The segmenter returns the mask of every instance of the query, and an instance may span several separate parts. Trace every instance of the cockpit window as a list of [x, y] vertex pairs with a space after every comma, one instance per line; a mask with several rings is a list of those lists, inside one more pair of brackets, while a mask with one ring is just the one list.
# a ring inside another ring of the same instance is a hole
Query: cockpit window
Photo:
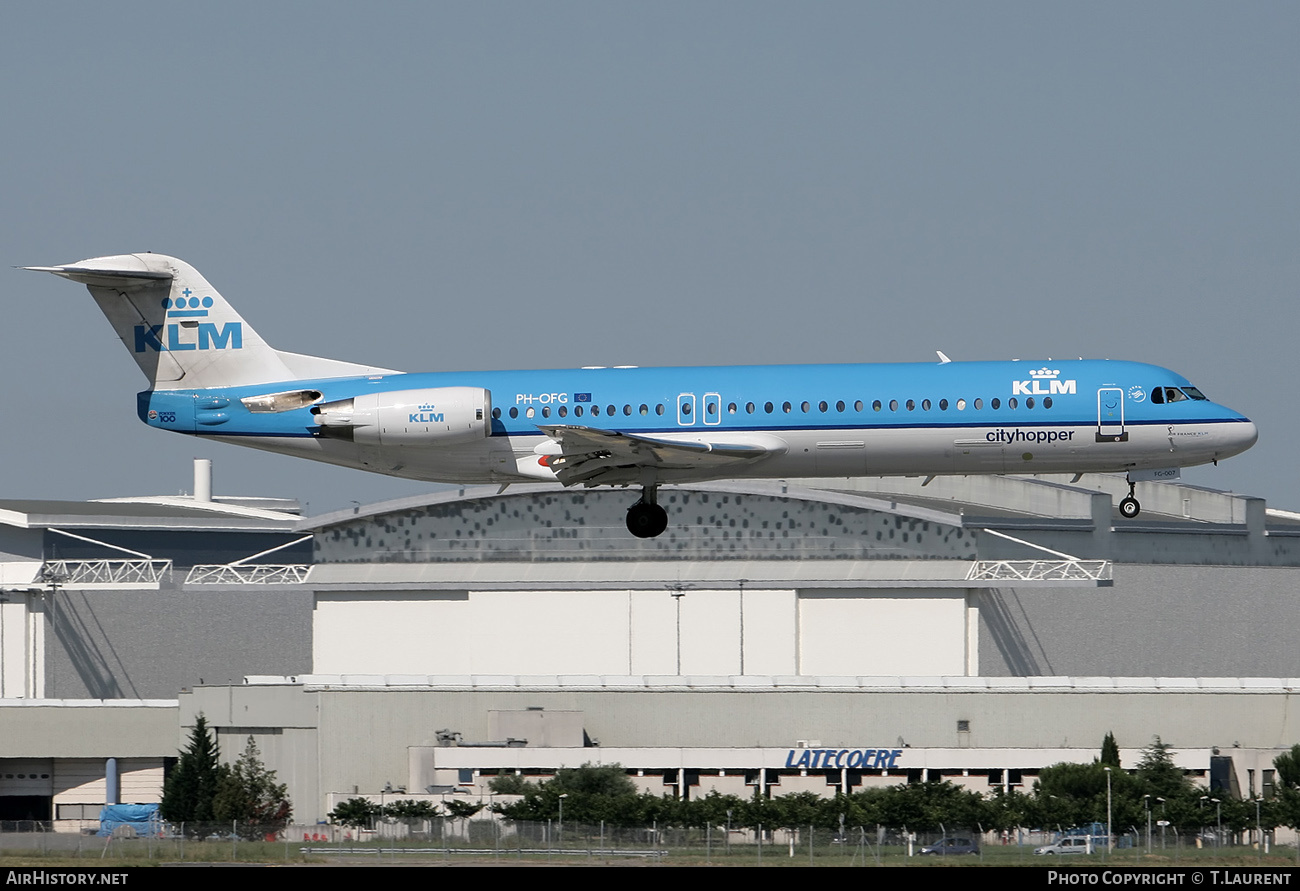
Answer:
[[1151, 392], [1151, 402], [1155, 404], [1165, 404], [1185, 401], [1191, 398], [1199, 398], [1204, 399], [1195, 388], [1186, 388], [1189, 390], [1196, 392], [1198, 396], [1191, 396], [1183, 390], [1175, 387], [1154, 387]]
[[1186, 386], [1181, 389], [1192, 399], [1199, 401], [1208, 401], [1208, 398], [1197, 388], [1190, 386]]

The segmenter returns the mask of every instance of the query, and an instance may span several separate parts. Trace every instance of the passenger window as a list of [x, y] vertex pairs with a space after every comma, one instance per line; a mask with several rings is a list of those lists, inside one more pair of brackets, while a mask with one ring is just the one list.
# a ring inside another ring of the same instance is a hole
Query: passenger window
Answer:
[[607, 406], [607, 414], [612, 417], [612, 416], [616, 415], [616, 406], [612, 404]]
[[574, 409], [574, 413], [576, 417], [582, 417], [584, 413], [583, 405], [577, 405]]
[[898, 411], [898, 401], [895, 399], [890, 401], [889, 406], [891, 411]]
[[801, 404], [801, 411], [804, 413], [808, 413], [810, 410], [810, 403], [807, 401], [803, 401]]
[[773, 411], [774, 407], [773, 403], [769, 401], [764, 404], [764, 409], [766, 413], [771, 414]]
[[716, 415], [718, 411], [718, 407], [716, 403], [710, 402], [706, 402], [706, 413], [711, 417]]
[[518, 417], [518, 407], [511, 407], [509, 410], [509, 415], [512, 419]]
[[639, 414], [646, 417], [649, 413], [649, 407], [645, 404], [641, 404], [639, 407]]
[[948, 400], [942, 398], [939, 402], [939, 409], [942, 411], [946, 411], [948, 408]]
[[[655, 408], [655, 413], [660, 416], [664, 415], [665, 411], [665, 406], [662, 404], [657, 404]], [[734, 412], [734, 403], [732, 406], [733, 414]]]
[[1008, 400], [1007, 404], [1009, 408], [1013, 410], [1018, 407], [1018, 403], [1016, 398], [1013, 397]]
[[691, 414], [692, 407], [690, 403], [686, 402], [681, 405], [680, 410], [683, 416], [688, 416]]
[[1027, 409], [1033, 409], [1035, 406], [1035, 401], [1033, 397], [1028, 397], [1025, 404]]
[[600, 406], [594, 403], [591, 407], [591, 414], [594, 416], [599, 416], [601, 412], [600, 411]]
[[845, 409], [845, 403], [842, 401], [836, 401], [836, 412], [843, 412]]
[[921, 404], [923, 411], [929, 411], [931, 407], [931, 401], [928, 399], [924, 399]]
[[983, 402], [982, 398], [976, 398], [972, 403], [974, 410], [982, 410], [983, 406]]
[[[733, 402], [728, 404], [728, 410], [727, 408], [729, 414], [737, 414], [737, 404]], [[662, 414], [661, 409], [658, 413]]]
[[747, 402], [745, 408], [747, 414], [753, 414], [755, 410], [755, 404], [752, 402]]
[[874, 400], [872, 405], [873, 411], [878, 412], [882, 410], [882, 404], [880, 400]]
[[966, 408], [966, 401], [963, 399], [959, 399], [956, 403], [957, 410], [961, 411]]
[[1043, 407], [1046, 409], [1051, 409], [1053, 402], [1052, 397], [1048, 396], [1043, 398]]
[[558, 415], [563, 418], [567, 416], [567, 407], [562, 405], [557, 410]]
[[855, 411], [860, 412], [864, 409], [864, 405], [862, 400], [857, 400], [854, 404]]
[[783, 413], [790, 413], [792, 409], [792, 404], [788, 401], [783, 403], [782, 408]]
[[906, 401], [906, 407], [908, 411], [913, 411], [915, 408], [915, 401], [911, 399]]
[[993, 398], [990, 404], [992, 409], [997, 411], [1000, 407], [1000, 399], [996, 398]]
[[492, 411], [492, 417], [495, 419], [501, 419], [501, 411], [499, 407], [494, 407]]
[[527, 418], [531, 419], [535, 416], [535, 411], [533, 407], [528, 407], [525, 412]]
[[818, 407], [820, 412], [825, 413], [828, 409], [828, 402], [824, 401], [820, 401]]
[[541, 414], [543, 418], [550, 418], [550, 410], [549, 406], [544, 406], [541, 410]]

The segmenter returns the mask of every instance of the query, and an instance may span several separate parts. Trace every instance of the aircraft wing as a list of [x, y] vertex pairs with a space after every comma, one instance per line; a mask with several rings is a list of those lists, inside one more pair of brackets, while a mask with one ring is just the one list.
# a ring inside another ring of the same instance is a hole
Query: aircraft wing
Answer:
[[766, 434], [747, 434], [714, 440], [703, 437], [684, 439], [664, 439], [582, 426], [556, 425], [539, 428], [558, 444], [558, 453], [548, 454], [545, 462], [564, 486], [635, 485], [643, 483], [644, 470], [652, 469], [690, 475], [694, 470], [702, 478], [723, 475], [728, 466], [743, 465], [785, 453], [788, 445], [777, 437]]

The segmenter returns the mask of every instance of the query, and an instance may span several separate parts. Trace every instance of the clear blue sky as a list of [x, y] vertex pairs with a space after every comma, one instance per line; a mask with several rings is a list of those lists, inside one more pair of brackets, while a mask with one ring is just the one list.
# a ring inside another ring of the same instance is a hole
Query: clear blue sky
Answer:
[[[1300, 431], [1293, 385], [1300, 251], [1300, 3], [1010, 3], [88, 3], [6, 3], [0, 45], [2, 242], [6, 265], [50, 264], [147, 249], [189, 260], [278, 348], [415, 370], [769, 362], [931, 361], [937, 348], [956, 359], [1116, 357], [1167, 365], [1260, 424], [1260, 445], [1219, 467], [1188, 471], [1186, 481], [1266, 496], [1274, 506], [1300, 509], [1294, 450]], [[134, 394], [145, 382], [82, 286], [13, 269], [3, 270], [5, 395], [0, 498], [83, 498], [188, 490], [193, 456], [215, 460], [217, 493], [283, 494], [309, 502], [312, 513], [431, 487], [150, 431], [134, 417]]]

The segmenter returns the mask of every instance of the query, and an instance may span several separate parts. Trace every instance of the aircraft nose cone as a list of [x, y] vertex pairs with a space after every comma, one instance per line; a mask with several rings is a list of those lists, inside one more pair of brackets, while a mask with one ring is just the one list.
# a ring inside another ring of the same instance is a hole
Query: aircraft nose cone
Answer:
[[1245, 428], [1241, 433], [1242, 450], [1252, 447], [1258, 440], [1258, 430], [1254, 422], [1246, 421], [1243, 426]]
[[1240, 423], [1234, 425], [1230, 436], [1228, 454], [1237, 454], [1250, 448], [1258, 441], [1258, 430], [1256, 425], [1247, 419], [1243, 419]]

